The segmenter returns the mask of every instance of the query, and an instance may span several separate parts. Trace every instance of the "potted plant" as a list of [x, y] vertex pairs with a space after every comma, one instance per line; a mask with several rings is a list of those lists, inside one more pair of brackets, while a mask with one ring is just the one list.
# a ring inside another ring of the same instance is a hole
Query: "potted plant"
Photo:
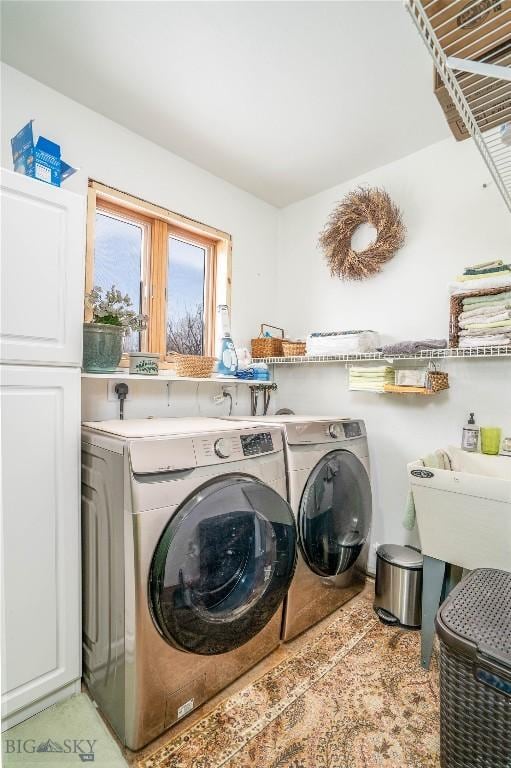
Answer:
[[86, 296], [86, 302], [92, 313], [92, 321], [83, 324], [83, 368], [85, 372], [102, 373], [114, 372], [118, 367], [122, 353], [122, 344], [124, 336], [133, 331], [140, 331], [145, 330], [147, 323], [147, 315], [137, 314], [132, 308], [132, 301], [128, 295], [123, 295], [113, 284], [111, 289], [104, 291], [100, 286], [95, 286]]

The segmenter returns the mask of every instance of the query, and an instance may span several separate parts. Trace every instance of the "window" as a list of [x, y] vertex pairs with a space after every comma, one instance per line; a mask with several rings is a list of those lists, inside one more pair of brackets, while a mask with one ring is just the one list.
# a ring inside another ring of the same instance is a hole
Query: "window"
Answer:
[[[145, 256], [148, 240], [148, 226], [139, 220], [134, 220], [108, 209], [97, 207], [95, 221], [94, 258], [94, 284], [108, 289], [114, 283], [122, 293], [130, 296], [135, 311], [140, 314], [146, 310], [146, 304], [144, 300]], [[124, 352], [141, 351], [141, 333], [132, 333], [124, 339]]]
[[207, 301], [207, 288], [206, 273], [211, 259], [208, 246], [189, 239], [185, 234], [174, 232], [169, 235], [167, 245], [168, 258], [167, 267], [167, 304], [166, 353], [179, 352], [187, 354], [204, 354], [204, 308]]
[[214, 354], [216, 305], [230, 303], [230, 235], [111, 189], [95, 182], [89, 183], [87, 244], [86, 292], [96, 284], [105, 289], [115, 285], [124, 294], [130, 295], [134, 310], [149, 315], [148, 328], [142, 333], [132, 333], [126, 339], [123, 352], [140, 351], [158, 352], [162, 360], [169, 360], [172, 353], [197, 354]]

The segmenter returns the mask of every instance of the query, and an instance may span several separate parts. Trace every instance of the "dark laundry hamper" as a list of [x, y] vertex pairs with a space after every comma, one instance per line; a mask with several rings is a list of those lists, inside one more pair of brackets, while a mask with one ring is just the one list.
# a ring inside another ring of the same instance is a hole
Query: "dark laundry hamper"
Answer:
[[460, 582], [440, 608], [436, 617], [436, 626], [440, 641], [440, 706], [441, 768], [511, 768], [511, 573], [493, 569], [477, 569]]

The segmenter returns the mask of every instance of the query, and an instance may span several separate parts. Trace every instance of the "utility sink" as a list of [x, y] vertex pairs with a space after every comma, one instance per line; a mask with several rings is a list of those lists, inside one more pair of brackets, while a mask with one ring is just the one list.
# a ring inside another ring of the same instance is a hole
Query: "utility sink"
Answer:
[[451, 459], [453, 470], [425, 469], [420, 461], [408, 464], [408, 472], [416, 508], [417, 522], [423, 554], [467, 569], [490, 567], [511, 571], [511, 457], [471, 453], [450, 446], [446, 451]]
[[511, 457], [470, 453], [451, 447], [445, 450], [451, 459], [452, 470], [427, 468], [419, 461], [408, 464], [408, 474], [413, 494], [423, 557], [422, 616], [421, 639], [421, 665], [428, 669], [431, 657], [435, 632], [434, 619], [439, 606], [460, 577], [463, 569], [471, 570], [485, 567], [511, 571]]

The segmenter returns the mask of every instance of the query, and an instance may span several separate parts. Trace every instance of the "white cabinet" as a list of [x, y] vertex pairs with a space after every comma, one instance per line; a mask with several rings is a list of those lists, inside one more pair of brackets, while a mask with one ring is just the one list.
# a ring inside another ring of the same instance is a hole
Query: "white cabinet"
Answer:
[[80, 453], [80, 373], [79, 369], [11, 365], [0, 367], [2, 466], [3, 544], [2, 603], [2, 700], [3, 728], [8, 727], [79, 688], [81, 639], [79, 463]]
[[9, 171], [1, 170], [1, 254], [0, 359], [4, 362], [80, 366], [82, 361], [82, 336], [85, 242], [85, 198], [67, 191]]

